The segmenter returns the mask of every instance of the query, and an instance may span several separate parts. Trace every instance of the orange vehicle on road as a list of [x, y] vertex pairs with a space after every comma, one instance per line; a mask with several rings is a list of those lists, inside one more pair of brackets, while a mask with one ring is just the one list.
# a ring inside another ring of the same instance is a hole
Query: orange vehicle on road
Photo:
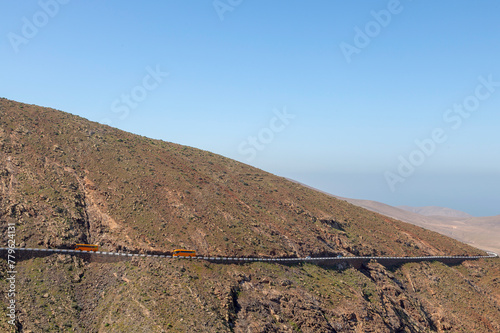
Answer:
[[173, 252], [172, 256], [175, 257], [196, 257], [196, 251], [192, 250], [180, 249], [175, 249]]
[[90, 251], [97, 252], [98, 250], [98, 245], [86, 244], [76, 244], [75, 246], [75, 250], [86, 251]]

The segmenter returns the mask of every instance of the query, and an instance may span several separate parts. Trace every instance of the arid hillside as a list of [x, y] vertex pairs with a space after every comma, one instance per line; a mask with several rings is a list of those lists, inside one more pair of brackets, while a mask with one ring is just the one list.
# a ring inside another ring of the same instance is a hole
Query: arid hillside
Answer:
[[444, 207], [430, 206], [419, 207], [401, 206], [396, 206], [398, 208], [415, 213], [426, 216], [441, 216], [445, 217], [464, 218], [472, 218], [473, 216], [467, 213], [449, 208]]
[[[437, 232], [483, 250], [500, 253], [500, 215], [488, 217], [473, 217], [465, 213], [462, 214], [458, 211], [443, 209], [436, 210], [428, 209], [423, 210], [424, 214], [414, 212], [409, 209], [404, 209], [387, 205], [376, 201], [344, 198], [336, 197], [348, 202], [375, 212]], [[440, 211], [441, 215], [425, 215]]]
[[[16, 239], [20, 247], [73, 248], [76, 243], [96, 243], [104, 250], [145, 252], [189, 248], [206, 255], [273, 256], [380, 255], [462, 255], [485, 254], [479, 250], [434, 232], [375, 213], [252, 167], [206, 151], [138, 136], [52, 109], [0, 99], [0, 231], [5, 245], [7, 222], [16, 223]], [[374, 262], [357, 269], [348, 266], [322, 267], [307, 264], [290, 266], [261, 263], [241, 265], [220, 265], [199, 261], [145, 259], [111, 262], [85, 261], [76, 257], [54, 256], [22, 260], [17, 264], [18, 304], [17, 330], [23, 332], [421, 332], [490, 332], [500, 330], [500, 268], [496, 259], [472, 261], [451, 267], [438, 263], [416, 263], [387, 268]], [[14, 330], [6, 321], [0, 321], [0, 331]], [[3, 259], [0, 278], [5, 279], [6, 266]]]

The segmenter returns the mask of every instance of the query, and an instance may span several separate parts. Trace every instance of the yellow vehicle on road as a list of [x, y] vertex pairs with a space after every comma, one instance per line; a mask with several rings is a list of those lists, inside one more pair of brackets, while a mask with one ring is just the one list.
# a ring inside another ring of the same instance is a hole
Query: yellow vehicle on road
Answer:
[[173, 252], [172, 256], [175, 257], [196, 257], [196, 251], [192, 250], [180, 249], [175, 249]]
[[97, 252], [98, 250], [98, 245], [88, 244], [76, 244], [75, 246], [75, 250], [86, 251], [90, 251]]

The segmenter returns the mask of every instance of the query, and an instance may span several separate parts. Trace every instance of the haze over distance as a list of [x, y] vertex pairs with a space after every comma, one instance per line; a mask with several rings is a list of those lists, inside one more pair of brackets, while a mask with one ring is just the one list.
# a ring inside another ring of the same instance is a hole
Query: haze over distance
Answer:
[[227, 0], [196, 2], [168, 1], [160, 3], [43, 0], [1, 3], [0, 96], [17, 101], [51, 107], [145, 136], [208, 150], [343, 197], [374, 200], [393, 205], [450, 207], [477, 216], [498, 215], [500, 176], [500, 112], [500, 49], [498, 12], [500, 4], [496, 1], [396, 1], [344, 2], [320, 1], [247, 1]]

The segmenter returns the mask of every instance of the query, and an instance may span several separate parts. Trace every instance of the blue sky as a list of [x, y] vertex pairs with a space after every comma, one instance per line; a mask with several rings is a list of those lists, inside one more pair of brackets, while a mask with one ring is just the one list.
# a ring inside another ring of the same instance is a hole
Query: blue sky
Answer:
[[500, 176], [500, 49], [500, 3], [496, 1], [296, 1], [231, 0], [201, 1], [93, 1], [43, 0], [39, 1], [1, 1], [0, 6], [0, 96], [23, 102], [52, 107], [138, 134], [208, 150], [342, 196], [380, 201], [393, 205], [437, 205], [462, 210], [477, 216], [498, 215]]

